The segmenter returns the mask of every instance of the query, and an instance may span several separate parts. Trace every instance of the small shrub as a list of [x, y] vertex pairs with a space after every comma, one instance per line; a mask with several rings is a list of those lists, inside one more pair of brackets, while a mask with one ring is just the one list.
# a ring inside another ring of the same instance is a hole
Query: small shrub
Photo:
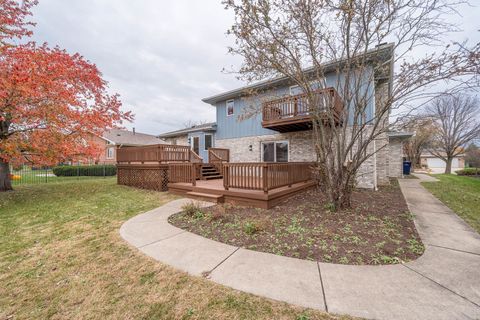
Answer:
[[424, 247], [422, 243], [413, 238], [407, 240], [408, 245], [408, 249], [413, 253], [418, 254], [423, 254], [424, 250]]
[[295, 318], [298, 320], [310, 320], [310, 318], [307, 314], [303, 313], [299, 315]]
[[196, 211], [193, 216], [196, 219], [200, 219], [204, 218], [204, 212], [202, 211]]
[[186, 215], [197, 218], [199, 215], [200, 214], [202, 218], [204, 214], [201, 208], [198, 203], [192, 201], [182, 206], [182, 210], [184, 211]]
[[464, 176], [476, 176], [480, 175], [480, 168], [463, 168], [465, 169], [455, 171], [457, 175]]
[[380, 259], [383, 264], [397, 264], [401, 261], [396, 257], [392, 257], [384, 255], [382, 255], [381, 254]]
[[247, 221], [244, 225], [244, 232], [249, 235], [252, 235], [259, 232], [266, 230], [268, 227], [268, 221], [264, 219], [256, 219], [258, 220]]
[[324, 208], [325, 210], [330, 212], [334, 212], [336, 208], [335, 209], [335, 204], [330, 202], [328, 204], [327, 202], [324, 206]]
[[57, 176], [112, 176], [116, 175], [116, 165], [102, 165], [80, 166], [72, 166], [66, 165], [64, 166], [57, 166], [52, 169], [53, 173]]
[[256, 228], [255, 224], [252, 222], [246, 222], [244, 225], [244, 232], [249, 235], [251, 235], [255, 234], [258, 230]]
[[225, 216], [227, 209], [225, 205], [221, 206], [217, 206], [210, 214], [209, 217], [211, 221], [223, 220]]

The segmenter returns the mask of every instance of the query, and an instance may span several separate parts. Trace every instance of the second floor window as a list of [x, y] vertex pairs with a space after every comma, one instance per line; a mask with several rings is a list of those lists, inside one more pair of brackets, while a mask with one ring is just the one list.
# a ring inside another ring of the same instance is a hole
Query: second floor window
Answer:
[[234, 100], [228, 100], [226, 103], [226, 108], [227, 116], [230, 116], [234, 114]]

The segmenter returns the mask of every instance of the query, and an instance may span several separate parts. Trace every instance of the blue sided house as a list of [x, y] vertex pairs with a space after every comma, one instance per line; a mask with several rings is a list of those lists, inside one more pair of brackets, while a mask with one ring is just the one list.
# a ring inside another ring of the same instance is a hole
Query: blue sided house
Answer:
[[[229, 150], [229, 161], [234, 163], [291, 162], [311, 162], [316, 161], [311, 125], [312, 121], [302, 90], [285, 77], [281, 77], [210, 96], [201, 100], [216, 109], [216, 122], [195, 126], [181, 130], [162, 134], [158, 136], [171, 144], [187, 145], [202, 158], [204, 163], [209, 163], [208, 149], [214, 147]], [[402, 175], [403, 141], [412, 134], [392, 132], [379, 138], [372, 144], [371, 149], [376, 154], [364, 163], [357, 178], [357, 186], [374, 189], [379, 185], [389, 183], [389, 177], [398, 177]], [[371, 99], [366, 100], [365, 116], [367, 120], [375, 114], [376, 107], [389, 96], [392, 83], [392, 71], [375, 75], [373, 70], [366, 68], [365, 84], [361, 87]], [[342, 101], [342, 93], [337, 89], [343, 80], [335, 71], [336, 66], [332, 64], [326, 68], [325, 76], [318, 91], [318, 95], [328, 95], [332, 102], [332, 107], [340, 110], [345, 107]], [[384, 52], [385, 62], [393, 59], [393, 47], [387, 44], [375, 49]], [[384, 125], [388, 126], [388, 118]]]

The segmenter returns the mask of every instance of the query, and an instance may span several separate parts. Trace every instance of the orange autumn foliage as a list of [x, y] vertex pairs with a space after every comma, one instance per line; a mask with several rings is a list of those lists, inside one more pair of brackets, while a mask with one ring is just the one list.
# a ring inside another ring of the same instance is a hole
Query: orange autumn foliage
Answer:
[[57, 47], [51, 48], [46, 44], [39, 46], [32, 42], [14, 47], [8, 40], [31, 35], [28, 27], [34, 24], [25, 21], [25, 17], [30, 15], [30, 9], [37, 1], [24, 1], [22, 6], [18, 1], [0, 0], [0, 160], [4, 163], [26, 158], [34, 163], [51, 164], [68, 159], [85, 158], [98, 154], [97, 147], [89, 142], [91, 135], [101, 135], [103, 131], [119, 125], [124, 121], [130, 121], [133, 117], [131, 113], [120, 111], [121, 103], [117, 94], [109, 94], [107, 85], [97, 67], [79, 54], [71, 54]]

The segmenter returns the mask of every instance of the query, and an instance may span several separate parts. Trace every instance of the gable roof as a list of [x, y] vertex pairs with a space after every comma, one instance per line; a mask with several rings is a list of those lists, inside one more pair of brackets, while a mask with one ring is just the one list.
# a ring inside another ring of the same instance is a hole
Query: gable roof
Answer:
[[105, 131], [102, 138], [113, 143], [117, 145], [122, 145], [137, 146], [146, 145], [159, 144], [164, 142], [156, 136], [142, 133], [125, 130], [119, 129], [110, 129], [112, 130]]
[[[241, 96], [241, 95], [253, 90], [263, 90], [289, 83], [289, 78], [285, 76], [282, 76], [262, 81], [236, 89], [228, 91], [202, 99], [203, 102], [213, 105], [217, 102], [235, 98]], [[369, 50], [364, 54], [367, 56], [372, 56], [375, 54], [382, 56], [382, 61], [388, 61], [393, 56], [394, 44], [392, 43], [385, 43], [377, 46], [373, 49]], [[343, 62], [343, 60], [332, 62], [328, 62], [322, 65], [327, 72], [335, 70], [335, 68]], [[393, 68], [391, 65], [387, 77], [391, 84], [392, 78]], [[310, 67], [303, 70], [306, 74], [315, 72], [315, 67]]]
[[158, 135], [158, 138], [166, 138], [184, 135], [187, 135], [188, 133], [202, 131], [216, 131], [216, 123], [214, 122], [210, 122], [212, 123], [208, 123], [197, 125], [195, 125], [191, 127], [174, 131], [169, 132]]

